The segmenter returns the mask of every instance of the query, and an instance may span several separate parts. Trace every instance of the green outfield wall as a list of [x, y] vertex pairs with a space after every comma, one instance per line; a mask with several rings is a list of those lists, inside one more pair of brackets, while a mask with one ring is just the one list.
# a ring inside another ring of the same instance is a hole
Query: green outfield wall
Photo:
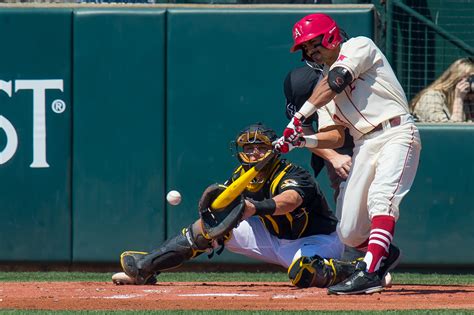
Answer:
[[[128, 249], [149, 251], [193, 222], [197, 214], [197, 202], [204, 188], [212, 183], [226, 181], [237, 162], [229, 149], [230, 142], [241, 128], [250, 123], [261, 121], [281, 131], [286, 123], [284, 112], [283, 79], [293, 67], [302, 65], [300, 54], [290, 54], [291, 28], [296, 20], [312, 12], [327, 12], [352, 36], [362, 35], [374, 38], [374, 11], [372, 6], [287, 6], [237, 7], [187, 6], [81, 7], [0, 8], [0, 35], [5, 48], [0, 51], [0, 172], [3, 182], [0, 199], [0, 262], [116, 262], [121, 252]], [[412, 190], [402, 205], [401, 216], [395, 238], [404, 250], [406, 264], [474, 264], [474, 233], [470, 226], [474, 218], [474, 210], [469, 196], [474, 194], [474, 188], [469, 179], [473, 173], [471, 140], [474, 135], [474, 127], [466, 125], [452, 126], [422, 125], [423, 149], [419, 172]], [[165, 193], [173, 188], [183, 194], [183, 202], [177, 206], [166, 205]], [[225, 253], [211, 261], [252, 263], [248, 259]], [[291, 153], [288, 157], [309, 168], [309, 153], [302, 151]], [[327, 195], [331, 196], [324, 173], [319, 179]], [[199, 260], [208, 261], [204, 254]]]

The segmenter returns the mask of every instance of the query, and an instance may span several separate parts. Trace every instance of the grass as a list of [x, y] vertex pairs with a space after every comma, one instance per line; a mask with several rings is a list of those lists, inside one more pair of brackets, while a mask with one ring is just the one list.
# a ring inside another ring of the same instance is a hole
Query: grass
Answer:
[[[233, 273], [211, 272], [207, 273], [177, 272], [159, 274], [158, 281], [169, 282], [182, 282], [186, 281], [193, 282], [213, 282], [236, 281], [263, 282], [288, 282], [287, 276], [284, 272], [278, 273], [251, 273], [237, 272]], [[72, 272], [0, 272], [0, 282], [9, 282], [48, 281], [52, 282], [57, 281], [80, 281], [103, 282], [110, 282], [112, 273], [94, 273]], [[394, 284], [415, 284], [438, 285], [474, 285], [474, 273], [454, 273], [452, 274], [440, 273], [393, 272]]]

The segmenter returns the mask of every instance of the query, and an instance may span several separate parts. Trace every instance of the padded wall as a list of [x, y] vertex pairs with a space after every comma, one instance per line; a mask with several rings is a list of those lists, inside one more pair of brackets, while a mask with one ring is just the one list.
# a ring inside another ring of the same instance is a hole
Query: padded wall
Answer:
[[472, 226], [474, 219], [474, 205], [471, 198], [474, 194], [474, 186], [472, 182], [472, 174], [474, 174], [474, 148], [472, 142], [474, 131], [474, 126], [462, 124], [449, 125], [429, 124], [419, 124], [422, 143], [422, 149], [419, 168], [412, 189], [401, 204], [400, 211], [400, 217], [395, 234], [395, 239], [404, 251], [403, 263], [424, 265], [429, 264], [474, 264], [474, 230]]
[[38, 9], [0, 9], [0, 37], [2, 41], [0, 52], [1, 67], [0, 74], [0, 176], [2, 180], [2, 186], [0, 194], [0, 261], [69, 261], [71, 253], [70, 181], [71, 159], [70, 139], [71, 133], [71, 18], [72, 10]]
[[121, 252], [126, 249], [148, 249], [164, 240], [165, 233], [164, 198], [165, 169], [164, 164], [165, 62], [165, 10], [89, 10], [85, 9], [74, 11], [74, 91], [73, 152], [74, 156], [73, 179], [73, 261], [117, 261]]

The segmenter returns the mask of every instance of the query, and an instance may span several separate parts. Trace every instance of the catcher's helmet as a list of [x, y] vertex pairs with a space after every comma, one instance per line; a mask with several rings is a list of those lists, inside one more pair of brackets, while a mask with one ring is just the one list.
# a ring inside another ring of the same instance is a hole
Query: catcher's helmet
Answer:
[[339, 27], [332, 18], [325, 14], [318, 13], [307, 15], [296, 23], [293, 28], [293, 34], [294, 44], [289, 51], [294, 52], [301, 49], [301, 44], [317, 37], [323, 35], [322, 46], [328, 49], [335, 49], [342, 41]]
[[[247, 169], [253, 166], [266, 157], [268, 152], [272, 150], [272, 142], [277, 139], [277, 135], [275, 131], [258, 122], [259, 123], [252, 124], [240, 131], [236, 138], [233, 142], [236, 151], [236, 155], [238, 159], [245, 169]], [[249, 147], [249, 145], [254, 145], [257, 144], [257, 147], [261, 153], [261, 157], [253, 160], [250, 159], [250, 155], [254, 152], [255, 148], [252, 147], [252, 152], [246, 152], [246, 147]]]

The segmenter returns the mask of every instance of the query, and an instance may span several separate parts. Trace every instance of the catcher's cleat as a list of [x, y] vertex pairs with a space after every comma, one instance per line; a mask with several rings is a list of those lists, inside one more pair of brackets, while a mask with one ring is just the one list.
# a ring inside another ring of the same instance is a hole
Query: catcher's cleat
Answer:
[[288, 269], [288, 275], [293, 285], [302, 288], [314, 287], [325, 288], [337, 283], [343, 280], [352, 274], [355, 270], [355, 262], [346, 262], [334, 259], [330, 259], [328, 260], [316, 255], [311, 257], [303, 256], [295, 260]]
[[370, 294], [383, 291], [382, 283], [377, 272], [370, 273], [366, 271], [366, 263], [362, 261], [358, 261], [356, 265], [356, 269], [354, 273], [349, 277], [338, 284], [328, 287], [328, 294], [344, 295], [357, 294]]
[[[119, 273], [115, 273], [112, 277], [112, 282], [117, 285], [136, 285], [135, 279], [130, 277], [124, 272], [117, 272]], [[145, 284], [148, 285], [153, 285], [157, 283], [157, 280], [155, 276], [153, 276], [149, 278]]]
[[129, 276], [134, 284], [139, 285], [147, 284], [149, 279], [154, 276], [155, 273], [147, 272], [139, 268], [139, 263], [148, 253], [145, 252], [127, 251], [122, 253], [120, 259], [121, 265], [123, 270], [127, 276]]
[[379, 276], [380, 280], [386, 278], [387, 273], [395, 268], [399, 263], [401, 259], [401, 252], [399, 248], [392, 244], [391, 245], [390, 243], [388, 256], [384, 259], [383, 259], [379, 268], [377, 272]]

